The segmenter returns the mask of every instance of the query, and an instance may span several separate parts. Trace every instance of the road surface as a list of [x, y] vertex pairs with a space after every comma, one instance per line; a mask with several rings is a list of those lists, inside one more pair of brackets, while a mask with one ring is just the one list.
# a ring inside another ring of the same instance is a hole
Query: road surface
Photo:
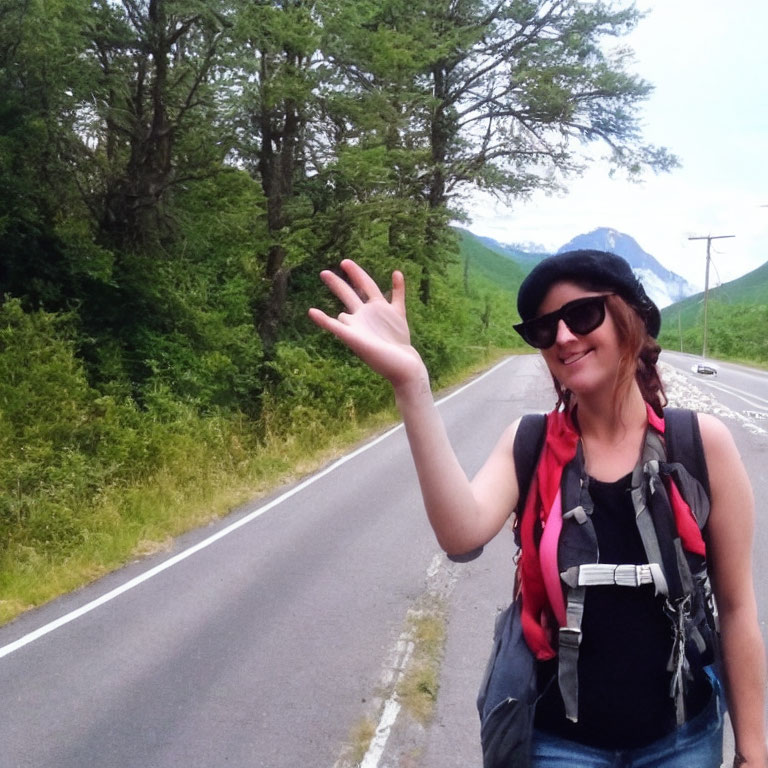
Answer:
[[[402, 428], [396, 428], [320, 473], [236, 513], [217, 524], [178, 539], [172, 551], [134, 564], [0, 628], [0, 767], [5, 768], [219, 768], [340, 767], [347, 764], [347, 748], [359, 723], [368, 720], [381, 727], [364, 762], [366, 768], [480, 766], [474, 696], [488, 651], [495, 613], [508, 602], [513, 570], [511, 536], [505, 529], [478, 560], [466, 565], [451, 564], [441, 555], [425, 519]], [[525, 412], [549, 409], [555, 399], [540, 358], [531, 355], [510, 358], [439, 405], [463, 466], [472, 475], [507, 424]], [[670, 391], [679, 399], [719, 413], [731, 428], [754, 481], [757, 499], [766, 498], [765, 462], [768, 422], [764, 421], [768, 377], [723, 370], [714, 381], [692, 375], [689, 360], [666, 355]], [[435, 717], [425, 729], [393, 704], [392, 689], [402, 667], [409, 612], [433, 592], [444, 601], [448, 631]], [[758, 525], [756, 579], [765, 585], [768, 548], [764, 525]], [[761, 596], [760, 613], [764, 628], [768, 607]]]

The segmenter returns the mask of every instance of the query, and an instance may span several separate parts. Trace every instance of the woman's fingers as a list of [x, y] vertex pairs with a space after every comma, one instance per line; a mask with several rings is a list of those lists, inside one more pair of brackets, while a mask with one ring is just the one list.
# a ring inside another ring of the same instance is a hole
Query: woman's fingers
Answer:
[[334, 318], [317, 308], [308, 309], [309, 318], [321, 328], [333, 334], [373, 370], [394, 383], [417, 375], [419, 366], [423, 367], [421, 359], [411, 346], [405, 311], [405, 291], [403, 274], [398, 271], [392, 275], [392, 302], [386, 300], [373, 280], [355, 262], [344, 260], [342, 267], [350, 282], [346, 283], [339, 276], [329, 272], [322, 272], [323, 280], [335, 295], [345, 303], [347, 309]]
[[[373, 299], [384, 299], [383, 294], [374, 280], [358, 265], [350, 259], [346, 259], [341, 262], [341, 266], [347, 277], [349, 282], [329, 270], [323, 270], [320, 275], [324, 282], [331, 291], [345, 306], [348, 311], [353, 313], [363, 304]], [[400, 271], [395, 271], [392, 276], [392, 302], [401, 314], [405, 315], [405, 296], [404, 277]]]
[[329, 270], [325, 270], [321, 272], [321, 278], [326, 285], [331, 291], [345, 306], [350, 311], [354, 311], [363, 304], [363, 300], [350, 284], [342, 278]]
[[405, 303], [405, 282], [403, 274], [398, 269], [392, 273], [392, 304], [404, 317], [406, 312]]
[[323, 329], [331, 333], [354, 352], [372, 366], [376, 364], [367, 357], [376, 355], [377, 342], [371, 343], [371, 339], [362, 334], [349, 322], [350, 316], [343, 313], [336, 319], [329, 316], [317, 308], [309, 309], [309, 318]]
[[[391, 301], [386, 299], [373, 279], [354, 261], [346, 259], [340, 264], [349, 281], [329, 270], [321, 272], [322, 280], [335, 296], [345, 305], [345, 309], [335, 319], [314, 308], [309, 311], [310, 318], [320, 327], [331, 332], [348, 344], [362, 341], [369, 334], [378, 338], [380, 342], [402, 344], [410, 344], [406, 318], [405, 297], [405, 282], [403, 274], [398, 270], [392, 273], [392, 290]], [[354, 340], [348, 335], [353, 330]]]
[[350, 331], [349, 326], [339, 319], [332, 318], [322, 311], [316, 308], [311, 308], [308, 312], [310, 319], [321, 328], [332, 333], [346, 343], [349, 339], [348, 337]]
[[308, 310], [308, 316], [314, 323], [325, 330], [330, 330], [330, 326], [329, 321], [331, 320], [325, 312], [313, 307]]
[[359, 294], [368, 299], [381, 298], [382, 294], [376, 282], [360, 266], [350, 259], [346, 259], [341, 262], [341, 267], [347, 275], [353, 287]]

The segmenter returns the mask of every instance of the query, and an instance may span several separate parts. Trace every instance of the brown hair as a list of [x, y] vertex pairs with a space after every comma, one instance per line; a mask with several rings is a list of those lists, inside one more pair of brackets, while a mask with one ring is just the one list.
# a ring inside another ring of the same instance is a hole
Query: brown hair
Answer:
[[[653, 337], [649, 334], [641, 317], [623, 298], [615, 294], [610, 294], [606, 299], [606, 305], [615, 324], [620, 352], [620, 357], [614, 392], [614, 405], [618, 404], [626, 395], [633, 379], [637, 381], [643, 399], [661, 416], [663, 406], [667, 404], [667, 398], [656, 366], [661, 348]], [[563, 388], [557, 380], [553, 377], [555, 387], [558, 397], [557, 407], [569, 407], [572, 392]]]

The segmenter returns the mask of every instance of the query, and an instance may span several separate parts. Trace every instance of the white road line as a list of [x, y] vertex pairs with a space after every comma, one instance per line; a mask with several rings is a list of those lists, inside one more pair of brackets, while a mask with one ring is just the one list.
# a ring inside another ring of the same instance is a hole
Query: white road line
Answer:
[[768, 399], [749, 393], [743, 391], [730, 385], [720, 383], [707, 380], [699, 382], [712, 388], [733, 396], [745, 402], [746, 404], [758, 409], [765, 409], [768, 405]]
[[[47, 624], [0, 648], [0, 659], [77, 619], [170, 568], [228, 535], [273, 509], [356, 457], [387, 439], [404, 427], [401, 423], [363, 446], [339, 459], [321, 471], [305, 480], [288, 491], [209, 537], [101, 596], [73, 611]], [[507, 358], [495, 366], [445, 397], [437, 401], [438, 406], [446, 402], [493, 373], [512, 359]]]
[[360, 768], [377, 768], [383, 754], [392, 727], [396, 721], [402, 705], [393, 697], [387, 701], [383, 712], [374, 736], [363, 760], [360, 764]]
[[[406, 630], [399, 637], [392, 655], [395, 661], [383, 676], [383, 687], [388, 690], [391, 686], [392, 693], [384, 705], [375, 733], [359, 768], [378, 768], [383, 755], [392, 729], [397, 720], [401, 707], [397, 694], [397, 688], [407, 669], [415, 645], [410, 635], [410, 631]], [[441, 592], [440, 581], [441, 571], [451, 571], [444, 554], [439, 553], [433, 556], [426, 573], [428, 593], [437, 595]], [[447, 591], [450, 592], [455, 581], [448, 572]], [[411, 616], [418, 615], [418, 611], [412, 609], [407, 613]]]
[[401, 660], [397, 672], [397, 676], [394, 681], [392, 694], [385, 704], [373, 738], [359, 768], [377, 768], [382, 757], [390, 734], [399, 714], [401, 707], [396, 690], [398, 685], [404, 674], [414, 648], [414, 644], [405, 634], [398, 640], [398, 646], [405, 641], [406, 651]]
[[[667, 362], [662, 363], [662, 376], [671, 405], [691, 408], [698, 411], [711, 413], [719, 417], [736, 421], [745, 429], [755, 435], [763, 435], [768, 433], [743, 412], [729, 408], [719, 401], [711, 391], [703, 392], [696, 384], [706, 384], [717, 390], [718, 386], [708, 381], [696, 381], [685, 372]], [[725, 393], [739, 397], [734, 392]]]

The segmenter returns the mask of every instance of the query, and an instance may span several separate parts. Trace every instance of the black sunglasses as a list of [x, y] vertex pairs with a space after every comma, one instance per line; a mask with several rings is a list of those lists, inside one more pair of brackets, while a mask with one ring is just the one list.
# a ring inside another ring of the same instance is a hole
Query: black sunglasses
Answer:
[[556, 339], [559, 322], [561, 318], [572, 332], [581, 335], [585, 335], [593, 331], [601, 325], [605, 318], [605, 300], [607, 296], [613, 294], [604, 294], [574, 300], [565, 304], [556, 311], [513, 325], [515, 329], [529, 345], [539, 349], [545, 349], [553, 345]]

